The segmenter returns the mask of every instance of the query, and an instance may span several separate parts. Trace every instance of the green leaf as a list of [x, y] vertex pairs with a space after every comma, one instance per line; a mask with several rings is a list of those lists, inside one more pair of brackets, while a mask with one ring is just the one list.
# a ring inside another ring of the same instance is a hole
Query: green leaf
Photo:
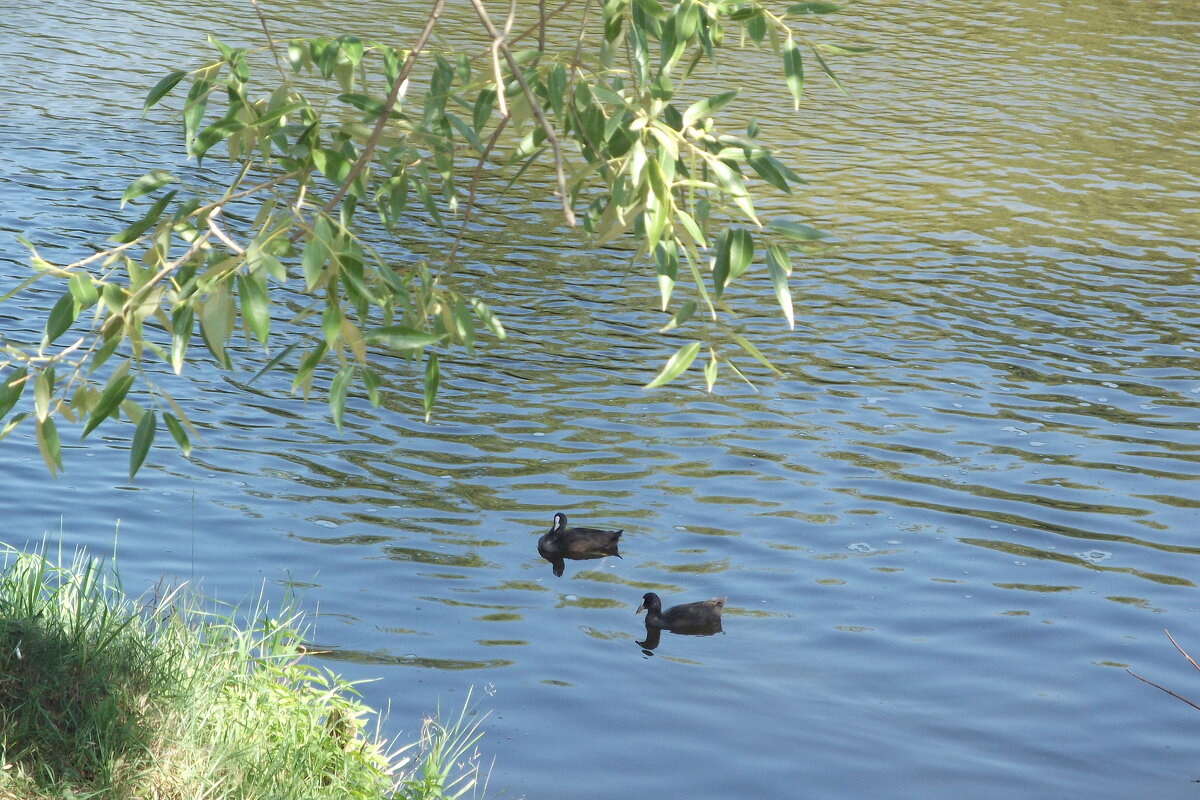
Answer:
[[745, 24], [746, 31], [750, 38], [757, 44], [761, 44], [768, 31], [767, 21], [764, 15], [760, 13], [750, 18]]
[[130, 454], [130, 465], [129, 478], [132, 480], [144, 462], [154, 440], [157, 429], [157, 416], [155, 411], [151, 410], [143, 414], [136, 428], [132, 443]]
[[206, 79], [199, 79], [193, 83], [186, 100], [183, 111], [184, 127], [184, 138], [190, 153], [191, 143], [203, 117], [207, 106], [208, 94], [212, 87], [212, 82]]
[[15, 405], [22, 395], [27, 383], [26, 379], [28, 372], [27, 368], [23, 367], [6, 375], [0, 385], [0, 419], [4, 418]]
[[472, 110], [472, 124], [477, 134], [481, 132], [488, 121], [492, 113], [497, 95], [495, 90], [491, 88], [485, 88], [479, 92]]
[[672, 318], [659, 332], [663, 333], [673, 329], [685, 323], [693, 314], [697, 307], [697, 301], [689, 299], [683, 303], [676, 311]]
[[68, 285], [69, 290], [77, 305], [81, 309], [88, 308], [98, 300], [99, 294], [89, 274], [85, 272], [75, 272], [69, 280]]
[[758, 223], [750, 196], [745, 187], [740, 174], [720, 159], [716, 158], [706, 157], [706, 161], [717, 183], [725, 193], [731, 196], [734, 202], [752, 222]]
[[185, 457], [189, 456], [191, 447], [189, 438], [186, 431], [178, 418], [169, 413], [164, 413], [164, 421], [168, 430], [183, 453]]
[[379, 407], [381, 400], [379, 388], [383, 383], [382, 379], [375, 371], [368, 369], [363, 369], [363, 382], [367, 391], [369, 402], [375, 407]]
[[556, 63], [551, 69], [547, 78], [546, 90], [551, 107], [557, 117], [562, 117], [568, 83], [565, 67], [560, 63]]
[[148, 229], [159, 222], [168, 203], [173, 199], [177, 192], [172, 190], [160, 198], [149, 208], [142, 218], [128, 227], [119, 234], [110, 237], [110, 241], [119, 244], [124, 244], [134, 241]]
[[767, 259], [769, 275], [776, 295], [790, 328], [794, 330], [795, 325], [793, 301], [788, 282], [788, 277], [792, 270], [789, 257], [784, 249], [776, 245], [771, 245], [767, 251]]
[[760, 9], [749, 3], [743, 3], [734, 6], [729, 10], [728, 15], [729, 20], [734, 21], [744, 21], [762, 13]]
[[785, 165], [776, 159], [764, 150], [758, 149], [751, 152], [747, 159], [751, 167], [763, 178], [772, 185], [788, 194], [792, 193], [790, 183], [807, 183]]
[[69, 328], [77, 316], [77, 305], [74, 298], [70, 292], [66, 292], [59, 299], [52, 308], [47, 318], [43, 342], [43, 346], [51, 344]]
[[144, 103], [143, 113], [158, 102], [180, 82], [188, 73], [182, 70], [172, 72], [161, 79], [148, 93]]
[[247, 327], [261, 344], [265, 344], [269, 336], [270, 316], [267, 293], [264, 287], [255, 276], [237, 275], [237, 291], [241, 306], [241, 313]]
[[744, 337], [736, 333], [731, 333], [731, 337], [748, 353], [766, 367], [777, 375], [784, 374], [778, 369], [750, 342]]
[[0, 430], [0, 441], [7, 437], [7, 435], [17, 428], [22, 421], [29, 416], [28, 412], [22, 412], [13, 416]]
[[85, 438], [92, 430], [115, 411], [128, 392], [134, 382], [134, 377], [119, 370], [113, 375], [97, 401], [82, 432], [81, 438]]
[[233, 329], [235, 311], [231, 291], [230, 283], [223, 281], [214, 285], [200, 308], [200, 326], [202, 339], [213, 355], [223, 366], [229, 367], [229, 357], [225, 350], [225, 344], [229, 339]]
[[307, 290], [311, 292], [318, 284], [322, 276], [323, 269], [330, 256], [334, 235], [332, 227], [326, 217], [320, 216], [313, 226], [312, 234], [303, 251], [301, 262]]
[[731, 230], [729, 245], [730, 250], [729, 261], [729, 271], [726, 285], [741, 276], [746, 270], [753, 259], [754, 251], [754, 243], [752, 235], [748, 230], [739, 227]]
[[671, 294], [676, 281], [679, 263], [675, 244], [672, 240], [669, 244], [665, 242], [659, 242], [655, 248], [654, 254], [662, 304], [662, 310], [666, 311], [669, 304]]
[[173, 333], [170, 362], [176, 374], [181, 374], [185, 353], [193, 331], [194, 323], [194, 308], [190, 304], [179, 307], [172, 312], [172, 333]]
[[50, 401], [54, 383], [54, 370], [50, 368], [39, 373], [34, 381], [34, 394], [35, 414], [38, 420], [43, 420], [49, 417]]
[[236, 119], [223, 118], [208, 126], [197, 135], [192, 143], [191, 154], [196, 156], [198, 164], [203, 157], [213, 146], [227, 138], [232, 134], [247, 127], [246, 123]]
[[294, 39], [288, 42], [287, 53], [288, 61], [294, 72], [299, 73], [301, 69], [304, 65], [308, 50], [303, 40], [298, 39]]
[[676, 218], [682, 225], [692, 239], [696, 247], [702, 248], [707, 247], [707, 242], [701, 230], [692, 216], [681, 208], [676, 207], [675, 212]]
[[821, 42], [816, 45], [824, 50], [836, 54], [851, 55], [876, 51], [876, 47], [868, 45], [839, 45], [825, 42]]
[[351, 34], [344, 34], [338, 37], [341, 44], [341, 52], [346, 55], [352, 65], [356, 67], [361, 61], [364, 49], [361, 40], [357, 37]]
[[693, 103], [683, 114], [683, 123], [685, 127], [691, 125], [723, 107], [733, 100], [738, 94], [737, 90], [732, 90]]
[[812, 14], [819, 15], [833, 13], [840, 9], [840, 5], [829, 2], [801, 2], [788, 7], [787, 12], [794, 15]]
[[819, 65], [824, 73], [831, 79], [834, 84], [843, 95], [847, 94], [841, 82], [822, 57], [819, 50], [814, 46], [809, 46], [817, 60]]
[[718, 298], [722, 295], [729, 276], [730, 252], [730, 234], [728, 228], [719, 234], [714, 244], [713, 279], [714, 289]]
[[437, 354], [431, 350], [428, 354], [424, 378], [424, 407], [426, 424], [430, 421], [433, 403], [438, 389], [440, 378], [440, 369]]
[[674, 379], [688, 368], [698, 353], [701, 343], [696, 340], [682, 347], [670, 357], [658, 375], [649, 383], [644, 386], [645, 390], [656, 388]]
[[416, 350], [439, 341], [442, 337], [434, 334], [403, 326], [396, 325], [371, 329], [365, 333], [364, 338], [369, 342], [382, 345], [395, 350]]
[[152, 192], [167, 183], [178, 180], [175, 176], [163, 170], [155, 170], [142, 176], [131, 182], [123, 194], [121, 200], [121, 207], [125, 206], [128, 201]]
[[341, 432], [347, 391], [355, 370], [353, 365], [347, 364], [340, 368], [331, 382], [329, 393], [329, 402], [331, 413], [335, 426]]
[[247, 381], [247, 385], [252, 384], [265, 374], [284, 361], [300, 344], [297, 340], [288, 345], [271, 359], [268, 363], [257, 372]]
[[819, 240], [828, 237], [828, 233], [819, 230], [808, 225], [787, 220], [769, 220], [766, 225], [768, 229], [794, 240], [806, 242]]
[[44, 461], [52, 474], [56, 476], [58, 471], [62, 471], [61, 446], [59, 437], [53, 418], [46, 418], [35, 423], [36, 436], [39, 449]]
[[506, 331], [498, 318], [484, 302], [478, 299], [471, 299], [470, 303], [473, 310], [476, 315], [497, 338], [502, 341], [506, 338]]
[[793, 41], [789, 41], [784, 50], [783, 58], [785, 79], [794, 101], [794, 108], [798, 110], [803, 95], [804, 79], [802, 56], [799, 46]]
[[[387, 104], [380, 100], [361, 93], [354, 93], [352, 94], [342, 94], [338, 96], [338, 99], [364, 112], [372, 117], [377, 118], [383, 114]], [[399, 117], [400, 115], [393, 111], [391, 117]]]
[[704, 373], [708, 392], [711, 393], [717, 379], [718, 373], [719, 363], [717, 359], [715, 351], [711, 351], [711, 360], [704, 366]]
[[333, 346], [337, 341], [340, 335], [343, 314], [339, 305], [335, 302], [329, 302], [326, 306], [322, 313], [321, 326], [324, 339], [329, 346]]

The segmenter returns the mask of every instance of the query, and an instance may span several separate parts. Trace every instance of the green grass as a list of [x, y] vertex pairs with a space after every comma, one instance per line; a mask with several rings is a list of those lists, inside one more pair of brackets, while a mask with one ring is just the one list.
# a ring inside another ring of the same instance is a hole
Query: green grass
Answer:
[[235, 613], [223, 615], [204, 610], [195, 596], [176, 590], [134, 603], [121, 590], [116, 572], [78, 554], [68, 563], [0, 547], [0, 798], [127, 798], [131, 800], [341, 798], [404, 798], [410, 800], [453, 798], [481, 791], [476, 744], [482, 734], [465, 709], [448, 726], [427, 718], [418, 741], [396, 748], [379, 735], [378, 715], [362, 703], [351, 684], [304, 659], [302, 629], [296, 616], [271, 617], [261, 603], [241, 626]]

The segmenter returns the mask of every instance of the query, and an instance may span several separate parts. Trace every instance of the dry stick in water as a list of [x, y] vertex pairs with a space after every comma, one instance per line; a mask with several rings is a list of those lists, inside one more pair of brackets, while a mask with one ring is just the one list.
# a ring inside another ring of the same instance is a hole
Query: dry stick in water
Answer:
[[[1129, 669], [1125, 669], [1129, 674], [1141, 681], [1148, 684], [1189, 705], [1200, 711], [1200, 706], [1193, 702], [1168, 689], [1145, 678], [1135, 673]], [[1169, 631], [1164, 629], [1164, 632], [1176, 648], [1188, 661], [1193, 667], [1200, 671], [1200, 665], [1185, 651], [1178, 644]]]

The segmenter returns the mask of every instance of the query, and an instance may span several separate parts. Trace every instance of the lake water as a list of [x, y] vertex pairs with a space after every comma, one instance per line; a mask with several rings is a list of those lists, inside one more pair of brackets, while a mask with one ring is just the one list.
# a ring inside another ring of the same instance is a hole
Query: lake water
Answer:
[[[949, 3], [865, 2], [818, 26], [817, 39], [877, 45], [876, 52], [836, 61], [849, 98], [811, 74], [811, 98], [798, 117], [763, 106], [763, 122], [782, 126], [776, 145], [813, 185], [770, 211], [796, 213], [837, 234], [840, 247], [797, 266], [797, 331], [786, 332], [770, 302], [740, 301], [747, 327], [786, 374], [777, 380], [746, 364], [759, 391], [727, 381], [707, 396], [697, 374], [654, 394], [639, 389], [679, 341], [656, 338], [652, 282], [629, 277], [619, 252], [581, 249], [555, 226], [552, 206], [498, 201], [471, 244], [468, 274], [504, 317], [511, 342], [443, 362], [443, 393], [432, 425], [422, 422], [405, 363], [389, 363], [394, 391], [381, 411], [354, 397], [344, 433], [335, 432], [324, 405], [292, 399], [281, 377], [247, 384], [259, 355], [230, 376], [200, 367], [169, 386], [204, 431], [191, 460], [157, 447], [133, 485], [126, 481], [128, 429], [107, 425], [84, 442], [64, 429], [66, 476], [51, 480], [28, 434], [0, 442], [5, 541], [22, 547], [45, 538], [117, 556], [128, 588], [136, 593], [164, 576], [194, 581], [229, 603], [299, 587], [326, 664], [358, 680], [369, 703], [391, 709], [388, 732], [411, 739], [424, 713], [460, 707], [470, 686], [487, 735], [480, 748], [493, 763], [489, 797], [1195, 798], [1197, 712], [1127, 675], [1126, 666], [1184, 694], [1200, 698], [1200, 679], [1161, 632], [1200, 652], [1196, 558], [1200, 553], [1200, 296], [1196, 281], [1200, 212], [1200, 8], [1193, 1]], [[154, 167], [182, 165], [168, 110], [138, 118], [143, 93], [168, 69], [198, 64], [206, 30], [231, 44], [257, 42], [248, 3], [47, 2], [4, 9], [0, 29], [0, 269], [6, 289], [27, 270], [19, 232], [61, 261], [80, 256], [114, 230], [111, 210], [128, 180]], [[647, 655], [635, 609], [647, 589], [671, 603], [728, 596], [723, 635], [667, 636]], [[621, 558], [569, 563], [557, 579], [534, 545], [559, 509], [578, 524], [625, 529]], [[392, 29], [395, 3], [287, 4], [306, 29], [381, 35]], [[39, 292], [0, 307], [0, 331], [19, 341], [55, 296]]]

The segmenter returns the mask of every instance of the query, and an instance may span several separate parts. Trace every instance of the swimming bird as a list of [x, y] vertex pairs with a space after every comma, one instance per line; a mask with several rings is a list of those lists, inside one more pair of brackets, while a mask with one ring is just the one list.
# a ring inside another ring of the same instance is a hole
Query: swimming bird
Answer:
[[726, 598], [719, 598], [678, 605], [663, 611], [659, 596], [652, 592], [644, 594], [641, 604], [635, 613], [646, 612], [646, 625], [648, 629], [663, 629], [677, 633], [706, 635], [721, 632], [721, 614]]
[[539, 539], [537, 547], [540, 555], [549, 560], [565, 558], [579, 559], [596, 558], [608, 555], [620, 556], [617, 550], [619, 537], [623, 534], [623, 530], [612, 531], [582, 527], [568, 528], [566, 515], [560, 512], [555, 514], [551, 529]]

